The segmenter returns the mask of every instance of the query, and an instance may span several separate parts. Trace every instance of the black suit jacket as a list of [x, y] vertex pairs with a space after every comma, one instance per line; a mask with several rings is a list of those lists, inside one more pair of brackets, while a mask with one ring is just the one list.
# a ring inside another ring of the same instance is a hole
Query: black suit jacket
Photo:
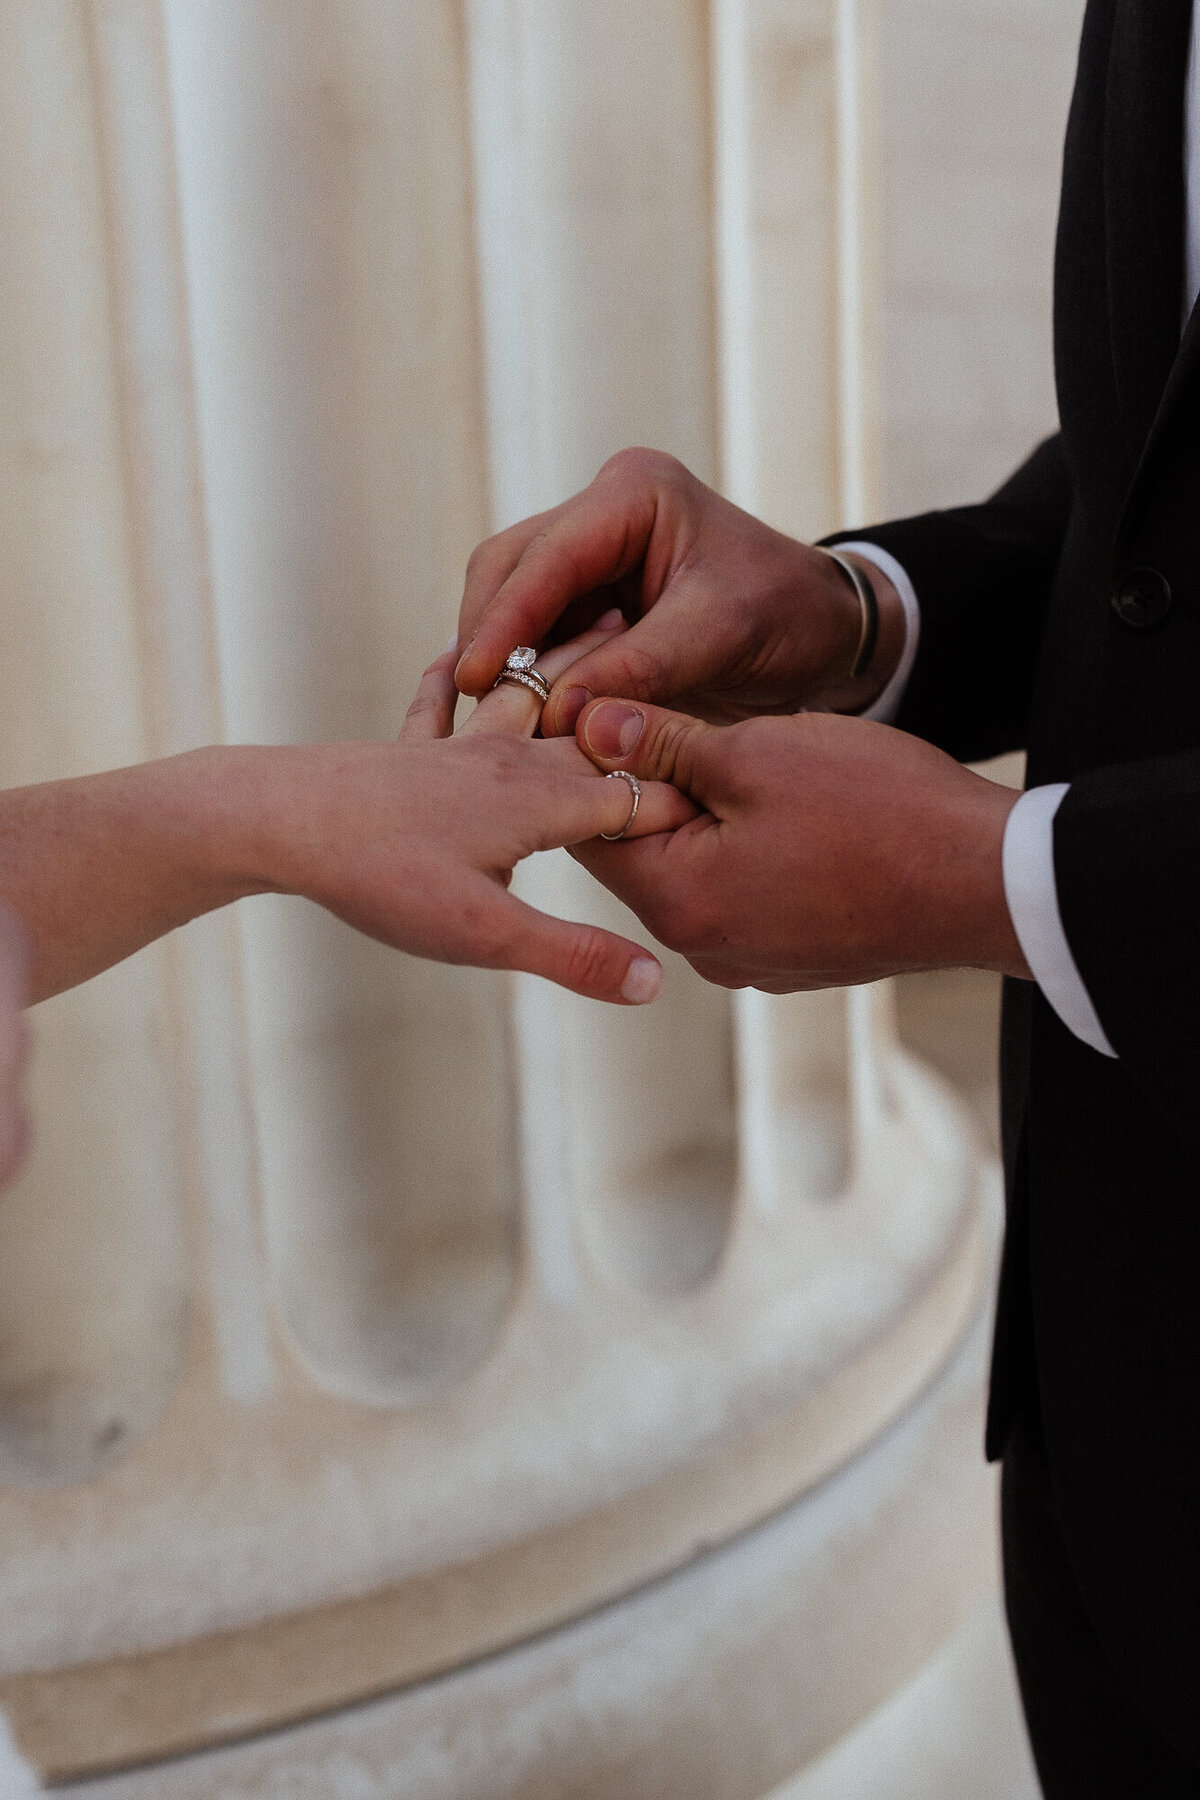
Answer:
[[1183, 114], [1191, 0], [1089, 0], [1067, 137], [1056, 262], [1055, 353], [1061, 427], [988, 503], [866, 530], [909, 570], [922, 606], [921, 645], [898, 723], [966, 760], [1027, 747], [1030, 784], [1070, 781], [1054, 832], [1055, 869], [1065, 934], [1118, 1060], [1106, 1059], [1075, 1039], [1031, 983], [1007, 982], [1001, 1054], [1009, 1206], [988, 1421], [988, 1454], [1002, 1454], [1014, 1412], [1036, 1395], [1069, 1555], [1102, 1643], [1145, 1709], [1186, 1752], [1200, 1753], [1200, 309], [1180, 340], [1184, 245]]

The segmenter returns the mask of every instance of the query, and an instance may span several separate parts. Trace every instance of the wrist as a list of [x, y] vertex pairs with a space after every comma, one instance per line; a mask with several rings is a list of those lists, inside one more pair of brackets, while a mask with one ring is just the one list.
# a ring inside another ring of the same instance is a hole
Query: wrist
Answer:
[[102, 850], [113, 862], [114, 870], [183, 918], [195, 916], [260, 888], [257, 819], [265, 811], [260, 783], [253, 778], [254, 760], [274, 753], [236, 747], [210, 746], [58, 785], [62, 810], [79, 846], [97, 856]]
[[259, 889], [244, 806], [248, 785], [233, 778], [241, 752], [203, 749], [144, 764], [12, 791], [3, 796], [9, 853], [3, 870], [5, 896], [28, 923], [34, 947], [31, 996], [36, 1001], [83, 981], [199, 915]]
[[320, 786], [319, 771], [314, 765], [325, 746], [270, 746], [215, 746], [196, 753], [195, 780], [201, 796], [194, 824], [194, 847], [200, 871], [214, 891], [223, 894], [219, 904], [260, 893], [305, 893], [311, 868], [316, 804]]
[[144, 814], [150, 833], [150, 849], [172, 871], [176, 890], [189, 896], [188, 912], [198, 914], [275, 886], [271, 848], [275, 824], [275, 761], [284, 753], [270, 747], [213, 745], [199, 748], [144, 767], [156, 790]]
[[[200, 748], [129, 770], [131, 783], [126, 801], [130, 855], [140, 862], [152, 861], [185, 915], [194, 916], [256, 893], [283, 890], [288, 875], [286, 848], [295, 831], [294, 804], [285, 772], [296, 751], [291, 747], [213, 745]], [[300, 784], [294, 778], [289, 785], [298, 793]]]
[[930, 857], [931, 880], [925, 901], [931, 917], [940, 918], [945, 929], [938, 961], [945, 966], [974, 967], [1024, 979], [1032, 978], [1008, 908], [1003, 873], [1003, 844], [1009, 816], [1020, 796], [1017, 791], [964, 770], [964, 786], [961, 801], [941, 833], [940, 854]]
[[220, 785], [223, 800], [213, 858], [236, 897], [267, 892], [300, 896], [333, 909], [352, 867], [379, 849], [381, 832], [398, 839], [412, 832], [411, 799], [400, 769], [408, 754], [404, 745], [348, 741], [340, 743], [231, 748], [218, 754], [225, 758]]

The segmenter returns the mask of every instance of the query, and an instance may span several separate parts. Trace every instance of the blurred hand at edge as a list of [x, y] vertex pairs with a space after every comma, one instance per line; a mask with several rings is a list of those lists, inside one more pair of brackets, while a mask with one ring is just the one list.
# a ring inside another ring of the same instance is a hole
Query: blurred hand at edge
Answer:
[[14, 912], [0, 904], [0, 1188], [6, 1185], [20, 1166], [28, 1144], [29, 1130], [23, 1095], [23, 1084], [30, 1043], [24, 1010], [29, 998], [31, 949], [28, 933]]

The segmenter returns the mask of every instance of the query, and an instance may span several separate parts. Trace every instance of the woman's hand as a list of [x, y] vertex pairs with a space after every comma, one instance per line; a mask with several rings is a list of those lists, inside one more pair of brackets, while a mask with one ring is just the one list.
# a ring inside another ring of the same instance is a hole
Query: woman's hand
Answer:
[[[415, 954], [453, 963], [528, 970], [592, 998], [639, 1004], [655, 998], [662, 984], [661, 966], [643, 948], [601, 929], [549, 918], [507, 892], [515, 864], [536, 851], [581, 844], [603, 832], [618, 833], [630, 815], [631, 797], [627, 783], [605, 781], [572, 739], [534, 741], [541, 706], [529, 689], [508, 684], [489, 692], [453, 738], [455, 651], [449, 650], [426, 671], [397, 745], [349, 744], [271, 756], [275, 798], [265, 886], [304, 894], [367, 934]], [[669, 784], [647, 782], [629, 838], [675, 829], [697, 810]], [[615, 614], [577, 641], [547, 653], [537, 665], [549, 681], [622, 627]]]
[[[662, 969], [640, 946], [601, 929], [546, 917], [507, 892], [513, 869], [527, 855], [622, 829], [632, 804], [626, 783], [604, 781], [573, 741], [533, 742], [539, 706], [527, 690], [503, 687], [487, 695], [457, 737], [450, 737], [456, 697], [450, 650], [427, 670], [399, 741], [307, 746], [211, 748], [113, 773], [0, 793], [0, 893], [24, 919], [33, 940], [32, 996], [39, 1000], [88, 978], [201, 913], [251, 894], [283, 891], [312, 899], [358, 929], [412, 955], [540, 974], [589, 997], [636, 1004], [656, 997]], [[691, 805], [669, 785], [647, 783], [635, 827], [638, 835], [672, 828], [694, 814]], [[619, 628], [620, 620], [552, 653], [551, 674]]]

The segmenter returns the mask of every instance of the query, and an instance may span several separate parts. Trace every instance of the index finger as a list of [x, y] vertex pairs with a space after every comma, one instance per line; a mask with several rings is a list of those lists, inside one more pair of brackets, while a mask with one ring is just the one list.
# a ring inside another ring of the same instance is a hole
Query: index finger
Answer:
[[461, 692], [479, 696], [488, 690], [513, 647], [521, 643], [539, 644], [568, 604], [629, 574], [641, 562], [654, 525], [656, 506], [652, 491], [613, 483], [587, 489], [544, 518], [524, 543], [516, 563], [498, 586], [492, 587], [494, 572], [483, 561], [474, 574], [469, 567], [462, 615], [475, 614], [477, 623], [457, 668], [456, 679]]
[[526, 547], [562, 510], [561, 506], [520, 521], [496, 533], [476, 546], [468, 559], [459, 614], [457, 638], [460, 645], [469, 645], [482, 614], [517, 564]]

